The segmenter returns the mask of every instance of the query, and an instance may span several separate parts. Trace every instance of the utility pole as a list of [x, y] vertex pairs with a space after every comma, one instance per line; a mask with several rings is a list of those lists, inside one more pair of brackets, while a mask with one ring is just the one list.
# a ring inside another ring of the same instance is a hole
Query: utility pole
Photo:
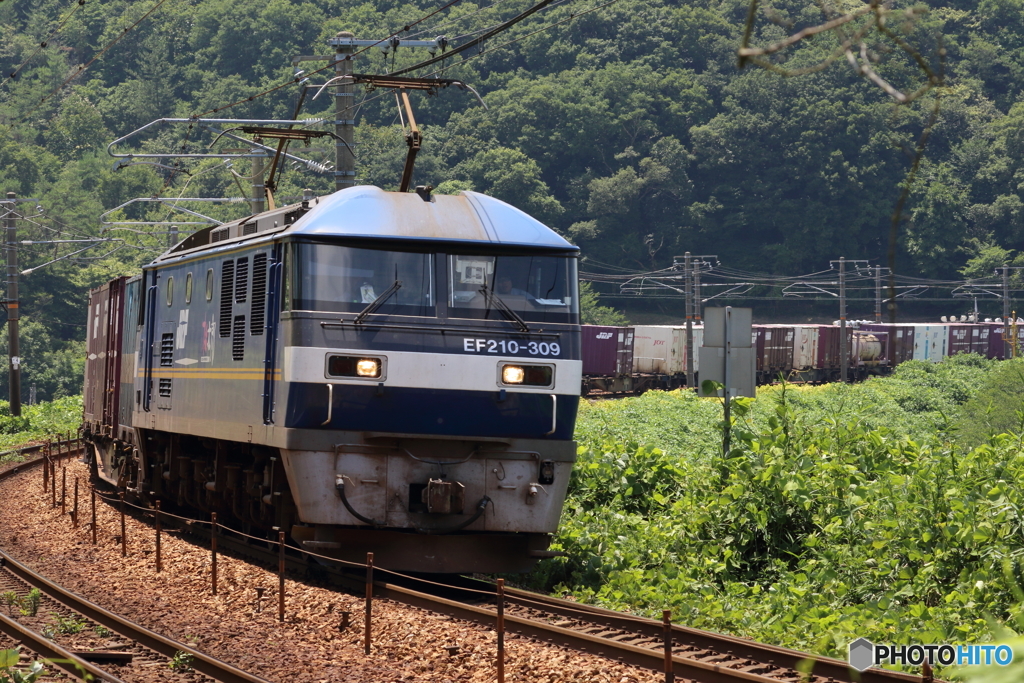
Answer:
[[[1007, 264], [1004, 264], [1001, 269], [1002, 271], [1002, 289], [1003, 311], [1004, 331], [1010, 322], [1009, 276], [1008, 277], [1009, 268]], [[1003, 337], [1004, 341], [1004, 358], [1008, 358], [1011, 354], [1011, 350], [1007, 341], [1007, 335], [1004, 333]], [[1012, 343], [1015, 345], [1017, 340], [1015, 338]]]
[[[265, 204], [266, 192], [264, 180], [265, 171], [263, 151], [259, 150], [252, 158], [251, 170], [252, 206], [252, 214], [261, 214], [265, 209]], [[253, 141], [259, 144], [263, 142], [261, 138], [257, 137]]]
[[335, 131], [336, 161], [334, 174], [336, 190], [352, 187], [355, 183], [354, 131], [355, 120], [351, 118], [354, 114], [354, 85], [351, 78], [343, 78], [353, 73], [351, 56], [356, 46], [352, 32], [343, 31], [338, 33], [335, 38], [329, 41], [335, 50], [334, 60], [335, 76], [338, 80], [335, 90]]
[[9, 347], [9, 407], [11, 416], [21, 416], [20, 390], [21, 386], [20, 357], [18, 326], [19, 312], [17, 245], [15, 205], [16, 193], [9, 192], [5, 195], [7, 200], [5, 208], [6, 217], [5, 221], [7, 244], [7, 300]]
[[702, 306], [700, 278], [701, 266], [699, 261], [693, 269], [694, 299], [694, 320], [696, 325], [702, 325]]
[[376, 47], [386, 54], [401, 47], [412, 48], [426, 48], [432, 56], [441, 48], [443, 37], [433, 40], [406, 40], [393, 37], [387, 40], [377, 40], [355, 39], [351, 32], [341, 31], [327, 42], [334, 50], [334, 55], [300, 55], [292, 57], [292, 63], [297, 69], [300, 63], [310, 61], [328, 61], [334, 64], [334, 75], [330, 81], [337, 81], [334, 87], [335, 107], [335, 168], [333, 172], [336, 191], [355, 185], [355, 174], [354, 105], [354, 84], [351, 78], [345, 78], [353, 73], [353, 56], [357, 48]]
[[174, 247], [179, 241], [178, 237], [179, 233], [177, 225], [171, 225], [168, 232], [168, 241], [167, 248], [170, 249]]
[[692, 314], [693, 308], [693, 293], [691, 283], [691, 259], [690, 252], [685, 252], [684, 259], [684, 280], [686, 320], [686, 373], [687, 389], [692, 390], [694, 386], [693, 351], [693, 318]]
[[845, 383], [848, 381], [849, 359], [849, 352], [847, 338], [846, 306], [845, 275], [845, 257], [840, 257], [839, 262], [839, 290], [840, 312], [840, 344], [841, 366], [841, 382]]
[[881, 266], [875, 266], [875, 295], [876, 299], [875, 306], [875, 320], [876, 324], [880, 324], [882, 321], [882, 298], [881, 293], [882, 289], [881, 280]]

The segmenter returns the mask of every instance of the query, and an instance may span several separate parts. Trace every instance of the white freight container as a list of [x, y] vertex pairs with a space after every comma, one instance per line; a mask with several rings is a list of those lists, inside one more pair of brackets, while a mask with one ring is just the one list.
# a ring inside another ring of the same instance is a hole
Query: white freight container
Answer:
[[948, 349], [949, 325], [932, 323], [924, 324], [912, 324], [915, 329], [914, 346], [914, 359], [929, 361], [935, 363], [941, 362], [947, 355]]
[[[673, 375], [686, 373], [686, 326], [636, 325], [634, 329], [634, 372]], [[694, 373], [699, 371], [699, 349], [703, 342], [703, 326], [693, 325]]]
[[819, 325], [795, 325], [793, 364], [793, 369], [799, 370], [815, 368], [818, 361]]

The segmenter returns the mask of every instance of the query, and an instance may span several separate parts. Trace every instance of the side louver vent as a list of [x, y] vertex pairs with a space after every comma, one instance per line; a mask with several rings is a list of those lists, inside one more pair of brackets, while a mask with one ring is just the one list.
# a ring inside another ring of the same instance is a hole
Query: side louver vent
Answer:
[[245, 303], [247, 295], [249, 267], [248, 257], [238, 258], [236, 263], [235, 280], [235, 303]]
[[245, 341], [245, 315], [234, 317], [232, 333], [232, 358], [236, 361], [240, 361], [244, 359]]
[[253, 222], [245, 223], [242, 227], [242, 235], [245, 236], [257, 233], [257, 224], [254, 220]]
[[267, 253], [258, 253], [253, 256], [252, 287], [252, 297], [250, 323], [250, 335], [262, 335], [264, 331], [266, 303], [267, 273]]
[[172, 382], [172, 378], [161, 378], [159, 381], [159, 396], [167, 398], [171, 397]]
[[226, 227], [211, 231], [210, 236], [210, 242], [215, 243], [229, 239], [229, 234], [230, 228]]
[[226, 260], [222, 265], [220, 300], [220, 310], [219, 333], [219, 337], [228, 337], [231, 333], [231, 323], [232, 307], [234, 287], [234, 260]]
[[173, 362], [174, 333], [164, 333], [161, 338], [160, 357], [160, 365], [164, 367], [171, 367]]

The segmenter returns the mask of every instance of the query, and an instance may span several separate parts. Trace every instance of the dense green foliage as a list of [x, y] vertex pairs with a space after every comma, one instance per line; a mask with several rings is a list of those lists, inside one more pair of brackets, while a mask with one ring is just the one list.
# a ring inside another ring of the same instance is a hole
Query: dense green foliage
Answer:
[[[956, 443], [963, 425], [973, 418], [963, 409], [984, 393], [1003, 389], [1002, 376], [1024, 370], [1024, 361], [996, 363], [965, 355], [938, 365], [906, 364], [893, 376], [851, 386], [761, 387], [755, 400], [737, 400], [731, 453], [721, 457], [720, 404], [685, 393], [650, 393], [642, 397], [584, 405], [577, 428], [580, 458], [573, 477], [558, 542], [569, 557], [544, 562], [534, 581], [608, 606], [654, 613], [669, 607], [679, 622], [843, 657], [847, 642], [862, 635], [876, 642], [972, 642], [991, 638], [987, 617], [1006, 621], [1024, 600], [1024, 466], [1022, 433], [988, 435], [970, 447]], [[1024, 393], [1019, 387], [1010, 404], [1020, 410]]]
[[[462, 79], [479, 90], [490, 107], [485, 111], [470, 94], [453, 88], [413, 100], [426, 135], [414, 182], [435, 185], [444, 193], [470, 188], [496, 195], [543, 219], [580, 244], [588, 264], [635, 268], [663, 267], [684, 250], [718, 254], [728, 265], [789, 273], [816, 271], [838, 255], [883, 261], [892, 207], [931, 103], [928, 98], [902, 108], [842, 63], [805, 77], [786, 79], [756, 68], [737, 69], [735, 54], [748, 4], [740, 0], [621, 0], [593, 12], [577, 14], [601, 4], [575, 0], [548, 8], [485, 45], [485, 52], [447, 60], [440, 75]], [[105, 144], [161, 116], [292, 117], [298, 94], [293, 85], [249, 102], [248, 97], [292, 78], [291, 56], [328, 53], [327, 39], [346, 29], [361, 38], [385, 36], [436, 7], [433, 1], [355, 0], [168, 0], [65, 87], [58, 88], [153, 6], [124, 0], [89, 1], [0, 2], [0, 6], [0, 189], [39, 199], [44, 211], [18, 225], [24, 239], [100, 233], [99, 214], [138, 196], [236, 196], [247, 187], [248, 162], [184, 161], [182, 173], [142, 164], [114, 172]], [[929, 0], [930, 14], [898, 27], [936, 69], [936, 34], [948, 50], [941, 113], [910, 200], [898, 250], [900, 271], [924, 275], [987, 274], [1003, 260], [1019, 258], [1024, 232], [1021, 175], [1024, 171], [1024, 6], [1020, 0]], [[67, 349], [67, 359], [81, 354], [68, 343], [83, 338], [83, 291], [115, 274], [129, 273], [166, 243], [162, 225], [151, 236], [115, 230], [104, 234], [128, 240], [85, 252], [96, 260], [58, 262], [24, 279], [22, 315], [44, 327], [23, 356], [42, 397], [71, 391], [79, 368], [39, 358], [50, 350]], [[395, 188], [406, 149], [391, 96], [371, 92], [358, 98], [358, 181]], [[403, 35], [421, 39], [443, 34], [455, 43], [528, 7], [533, 0], [503, 0], [492, 5], [465, 0]], [[822, 19], [817, 3], [786, 0], [762, 11], [751, 40], [761, 46]], [[137, 151], [205, 150], [213, 136], [185, 126], [164, 125], [138, 138]], [[880, 74], [908, 91], [920, 84], [921, 74], [910, 57], [874, 44]], [[378, 72], [418, 62], [426, 55], [406, 48], [386, 57], [376, 47], [357, 58], [356, 71]], [[277, 196], [296, 197], [302, 187], [329, 192], [333, 179], [287, 166]], [[827, 33], [788, 52], [787, 66], [809, 65], [835, 48], [835, 37]], [[111, 217], [137, 220], [188, 219], [165, 208], [137, 202]], [[301, 116], [332, 116], [333, 97], [312, 98], [312, 90]], [[182, 205], [221, 218], [238, 217], [246, 205]], [[23, 248], [22, 262], [36, 266], [69, 249]], [[333, 143], [290, 150], [315, 161], [331, 160]], [[308, 73], [323, 63], [303, 62]], [[73, 11], [57, 35], [49, 34]], [[224, 138], [218, 149], [239, 144]], [[15, 79], [6, 76], [25, 62]]]
[[[70, 433], [75, 436], [81, 423], [82, 409], [82, 396], [69, 396], [49, 402], [23, 406], [21, 417], [11, 416], [8, 403], [0, 400], [0, 450], [13, 448], [34, 442], [39, 442], [56, 437], [56, 435]], [[14, 455], [0, 455], [0, 463], [16, 460], [20, 456]]]

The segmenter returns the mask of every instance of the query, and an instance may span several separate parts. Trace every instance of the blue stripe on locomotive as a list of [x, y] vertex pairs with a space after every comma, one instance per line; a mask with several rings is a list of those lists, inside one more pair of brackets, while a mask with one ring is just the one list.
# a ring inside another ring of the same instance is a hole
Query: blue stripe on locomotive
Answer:
[[332, 418], [330, 425], [321, 425], [326, 417], [327, 390], [323, 384], [290, 383], [288, 387], [284, 427], [299, 428], [481, 437], [543, 438], [555, 440], [572, 440], [579, 396], [557, 395], [556, 432], [546, 435], [551, 428], [553, 413], [551, 394], [506, 392], [503, 400], [499, 391], [461, 391], [391, 387], [336, 385]]

